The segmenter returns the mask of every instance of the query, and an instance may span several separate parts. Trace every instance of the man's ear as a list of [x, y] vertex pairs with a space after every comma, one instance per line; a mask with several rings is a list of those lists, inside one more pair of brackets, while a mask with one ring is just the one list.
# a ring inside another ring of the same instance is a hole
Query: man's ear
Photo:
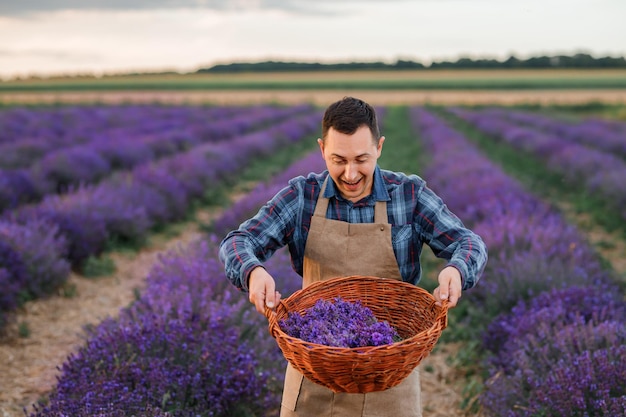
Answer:
[[378, 142], [377, 149], [378, 156], [379, 158], [382, 152], [383, 144], [385, 140], [385, 137], [383, 136], [381, 136]]
[[324, 141], [320, 138], [318, 138], [317, 141], [319, 146], [323, 156], [324, 153]]

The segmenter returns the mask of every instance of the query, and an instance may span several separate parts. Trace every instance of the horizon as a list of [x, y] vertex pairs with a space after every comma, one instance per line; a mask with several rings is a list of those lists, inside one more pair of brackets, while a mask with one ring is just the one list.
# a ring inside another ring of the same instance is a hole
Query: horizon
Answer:
[[[38, 80], [70, 78], [98, 78], [132, 76], [167, 75], [191, 75], [212, 74], [221, 75], [221, 72], [209, 72], [205, 70], [219, 66], [225, 66], [241, 64], [252, 65], [274, 62], [283, 64], [315, 64], [328, 65], [382, 63], [392, 65], [401, 60], [386, 61], [379, 60], [363, 61], [333, 61], [325, 62], [315, 61], [271, 60], [261, 60], [223, 62], [203, 67], [186, 72], [182, 72], [165, 68], [161, 69], [156, 68], [141, 72], [127, 71], [99, 73], [63, 73], [5, 78], [0, 77], [0, 81]], [[401, 61], [409, 61], [425, 65], [421, 69], [405, 69], [409, 71], [425, 71], [432, 70], [437, 71], [446, 70], [459, 71], [476, 70], [480, 71], [499, 70], [533, 70], [528, 67], [516, 68], [432, 68], [432, 65], [447, 62], [453, 63], [468, 57], [462, 55], [454, 60], [445, 60], [435, 61], [428, 64], [418, 61], [405, 58]], [[587, 52], [577, 51], [571, 54], [553, 54], [531, 55], [522, 59], [513, 55], [499, 59], [488, 57], [472, 57], [471, 60], [495, 60], [502, 63], [511, 58], [516, 58], [522, 61], [533, 58], [550, 57], [573, 57], [579, 54], [590, 55], [593, 59], [610, 58], [626, 58], [626, 55], [605, 55], [595, 56]], [[626, 68], [618, 67], [554, 67], [554, 69], [565, 70], [587, 70], [591, 69], [606, 70], [626, 70]], [[310, 70], [277, 70], [277, 72], [305, 72]], [[382, 71], [394, 69], [381, 69]], [[540, 70], [546, 69], [541, 66]], [[335, 71], [345, 71], [339, 69]]]

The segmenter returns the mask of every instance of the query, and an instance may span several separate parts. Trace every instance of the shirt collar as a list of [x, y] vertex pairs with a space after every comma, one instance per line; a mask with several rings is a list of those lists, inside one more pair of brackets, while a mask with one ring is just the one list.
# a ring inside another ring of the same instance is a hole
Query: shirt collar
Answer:
[[[378, 165], [377, 165], [374, 172], [373, 177], [373, 185], [371, 197], [376, 201], [389, 201], [390, 199], [389, 195], [386, 189], [382, 174]], [[334, 182], [328, 174], [329, 181], [327, 184], [323, 197], [325, 198], [329, 198], [333, 197], [337, 198], [341, 197], [337, 190]]]

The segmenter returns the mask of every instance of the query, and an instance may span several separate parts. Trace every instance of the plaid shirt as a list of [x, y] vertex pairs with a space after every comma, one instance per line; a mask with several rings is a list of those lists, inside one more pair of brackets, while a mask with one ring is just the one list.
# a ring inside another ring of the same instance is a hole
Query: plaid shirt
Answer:
[[[425, 181], [417, 176], [375, 168], [372, 194], [355, 203], [343, 198], [337, 191], [331, 178], [323, 196], [330, 199], [326, 218], [353, 223], [373, 223], [375, 201], [387, 201], [388, 220], [392, 227], [392, 244], [401, 275], [405, 282], [417, 284], [421, 277], [420, 255], [424, 244], [428, 245], [436, 256], [448, 260], [447, 264], [460, 270], [464, 290], [476, 285], [487, 261], [486, 246], [480, 237], [465, 227], [458, 217], [452, 213], [435, 193], [427, 187]], [[226, 274], [233, 284], [242, 290], [247, 291], [247, 278], [252, 269], [259, 266], [281, 247], [288, 245], [294, 270], [302, 276], [304, 252], [311, 220], [322, 184], [329, 172], [325, 171], [319, 174], [310, 173], [306, 178], [301, 176], [293, 179], [251, 218], [226, 236], [220, 245], [219, 257], [225, 266]]]

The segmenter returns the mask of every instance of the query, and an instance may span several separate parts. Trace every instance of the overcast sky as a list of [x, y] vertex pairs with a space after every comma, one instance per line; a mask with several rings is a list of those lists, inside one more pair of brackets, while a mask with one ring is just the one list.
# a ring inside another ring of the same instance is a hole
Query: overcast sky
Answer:
[[462, 56], [503, 59], [513, 54], [521, 58], [537, 55], [570, 54], [584, 52], [597, 56], [626, 56], [626, 0], [237, 0], [230, 1], [192, 0], [3, 0], [0, 4], [0, 77], [70, 73], [109, 73], [170, 70], [188, 72], [219, 63], [266, 60], [317, 61], [326, 62], [415, 60], [427, 64], [432, 61], [455, 60]]

